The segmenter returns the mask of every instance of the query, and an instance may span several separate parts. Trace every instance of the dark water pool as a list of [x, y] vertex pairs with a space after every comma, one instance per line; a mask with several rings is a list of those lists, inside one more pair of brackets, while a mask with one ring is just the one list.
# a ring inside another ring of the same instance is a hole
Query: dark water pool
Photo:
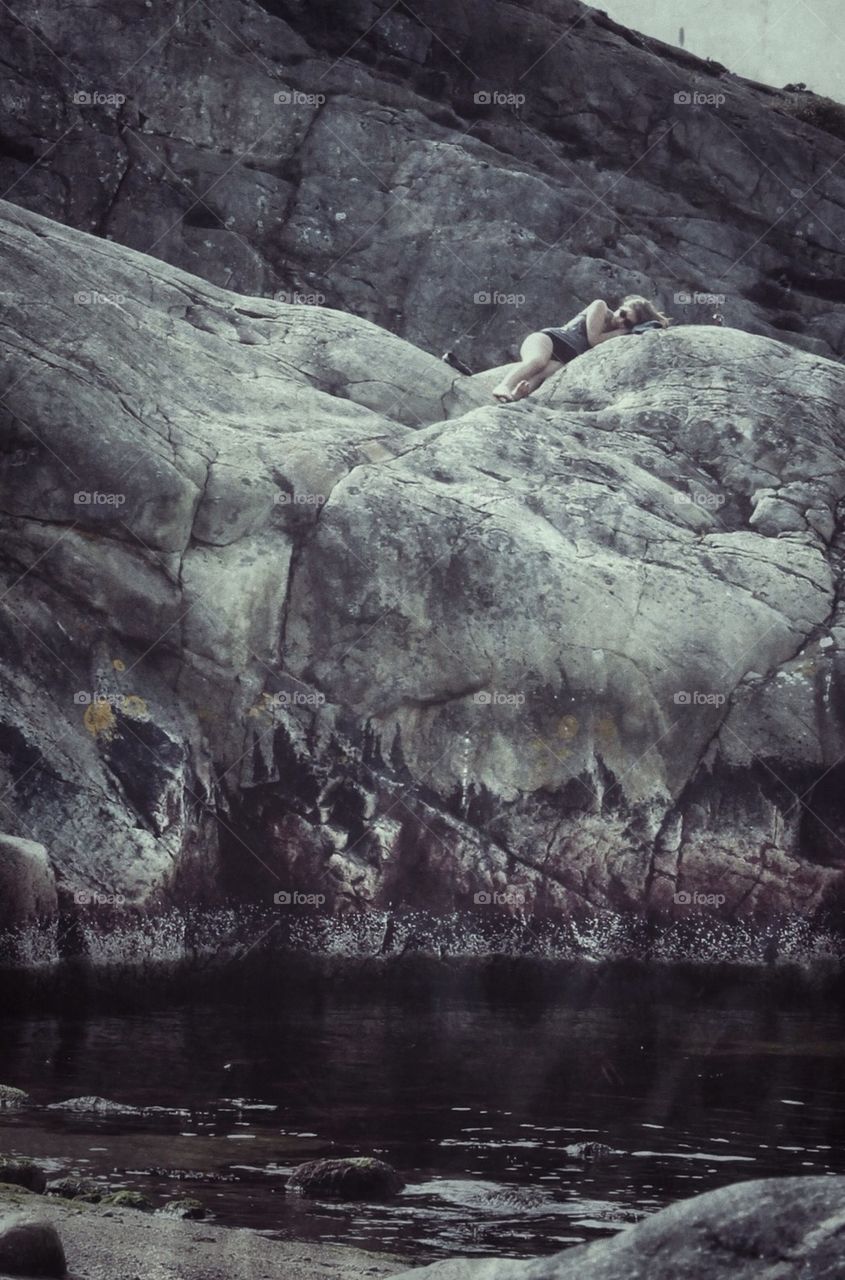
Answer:
[[[540, 993], [528, 979], [498, 987], [428, 981], [402, 994], [319, 980], [288, 998], [277, 985], [265, 993], [253, 982], [238, 999], [162, 1008], [0, 1017], [0, 1081], [26, 1088], [38, 1105], [20, 1112], [0, 1112], [0, 1150], [35, 1156], [57, 1175], [77, 1169], [92, 1177], [143, 1190], [158, 1204], [185, 1193], [201, 1199], [223, 1224], [248, 1225], [283, 1237], [352, 1243], [425, 1257], [458, 1252], [533, 1255], [609, 1234], [673, 1201], [738, 1180], [776, 1174], [845, 1174], [845, 1016], [838, 996], [811, 991], [782, 1001], [774, 990], [688, 987], [667, 999], [634, 983], [586, 983], [569, 969]], [[346, 1206], [306, 1202], [284, 1195], [285, 1176], [299, 1161], [319, 1155], [378, 1154], [400, 1168], [409, 1186], [388, 1206]], [[108, 1119], [49, 1110], [47, 1104], [80, 1095], [98, 1095], [153, 1112]], [[583, 1141], [601, 1141], [616, 1153], [600, 1161], [583, 1161], [565, 1149]]]

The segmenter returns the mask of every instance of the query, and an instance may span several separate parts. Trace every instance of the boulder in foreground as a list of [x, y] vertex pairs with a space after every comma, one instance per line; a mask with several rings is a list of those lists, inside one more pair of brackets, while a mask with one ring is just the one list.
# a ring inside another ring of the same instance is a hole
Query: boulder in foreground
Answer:
[[22, 1215], [0, 1218], [0, 1272], [13, 1276], [48, 1277], [63, 1277], [66, 1273], [66, 1265], [63, 1247], [56, 1229], [50, 1223], [29, 1219]]
[[542, 1259], [528, 1261], [459, 1259], [403, 1272], [395, 1280], [641, 1280], [797, 1280], [838, 1280], [845, 1272], [845, 1177], [793, 1177], [756, 1180], [729, 1186], [672, 1205], [612, 1239], [573, 1248]]

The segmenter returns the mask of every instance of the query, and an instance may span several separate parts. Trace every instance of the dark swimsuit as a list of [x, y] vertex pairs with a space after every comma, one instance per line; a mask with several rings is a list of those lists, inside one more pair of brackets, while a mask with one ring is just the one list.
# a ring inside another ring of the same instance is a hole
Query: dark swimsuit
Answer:
[[565, 364], [590, 349], [586, 319], [586, 307], [564, 326], [555, 328], [547, 328], [540, 331], [549, 337], [552, 343], [552, 355], [554, 359]]

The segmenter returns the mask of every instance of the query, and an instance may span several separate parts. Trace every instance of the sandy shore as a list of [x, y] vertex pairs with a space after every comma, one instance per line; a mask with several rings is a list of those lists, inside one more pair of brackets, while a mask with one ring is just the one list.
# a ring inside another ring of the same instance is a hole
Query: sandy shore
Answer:
[[276, 1241], [248, 1229], [225, 1228], [200, 1222], [184, 1222], [128, 1209], [111, 1210], [4, 1187], [0, 1191], [0, 1215], [21, 1210], [55, 1225], [63, 1241], [71, 1280], [360, 1280], [397, 1274], [412, 1265], [407, 1258], [393, 1255], [369, 1253], [349, 1247]]

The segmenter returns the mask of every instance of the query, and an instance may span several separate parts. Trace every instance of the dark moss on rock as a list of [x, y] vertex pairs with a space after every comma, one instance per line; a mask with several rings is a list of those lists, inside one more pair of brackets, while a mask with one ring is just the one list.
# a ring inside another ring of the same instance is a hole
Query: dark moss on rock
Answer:
[[310, 1161], [296, 1167], [287, 1184], [287, 1190], [309, 1198], [331, 1198], [353, 1200], [375, 1200], [389, 1198], [399, 1193], [405, 1186], [404, 1180], [394, 1168], [385, 1162], [374, 1158], [358, 1157], [342, 1159], [327, 1159]]

